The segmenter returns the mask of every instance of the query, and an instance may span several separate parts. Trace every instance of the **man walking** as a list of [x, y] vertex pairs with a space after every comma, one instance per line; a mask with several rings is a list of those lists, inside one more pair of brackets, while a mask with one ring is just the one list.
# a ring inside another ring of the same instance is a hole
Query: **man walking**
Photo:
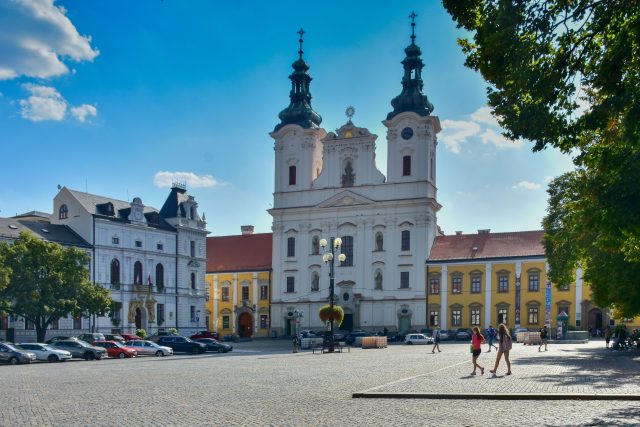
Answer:
[[432, 349], [432, 353], [435, 353], [435, 349], [437, 348], [438, 352], [441, 352], [439, 345], [441, 338], [440, 328], [436, 327], [433, 333], [434, 344]]
[[498, 351], [498, 347], [493, 344], [493, 340], [495, 339], [496, 335], [496, 331], [491, 324], [487, 330], [487, 339], [489, 347], [488, 351], [486, 352], [491, 352], [491, 348], [494, 347]]
[[546, 351], [547, 351], [548, 333], [547, 326], [545, 325], [540, 330], [540, 339], [541, 339], [539, 347], [539, 353], [541, 350], [541, 348], [544, 344], [545, 350]]

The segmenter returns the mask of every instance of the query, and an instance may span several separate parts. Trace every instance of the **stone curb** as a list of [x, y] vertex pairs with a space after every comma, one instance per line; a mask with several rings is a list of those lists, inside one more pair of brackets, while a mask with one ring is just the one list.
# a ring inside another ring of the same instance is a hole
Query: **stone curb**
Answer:
[[484, 393], [417, 393], [395, 392], [357, 392], [352, 394], [352, 398], [375, 398], [398, 399], [425, 399], [440, 400], [444, 399], [453, 400], [564, 400], [631, 401], [640, 401], [640, 394], [614, 394], [600, 393], [596, 394], [582, 393], [494, 393], [490, 394]]

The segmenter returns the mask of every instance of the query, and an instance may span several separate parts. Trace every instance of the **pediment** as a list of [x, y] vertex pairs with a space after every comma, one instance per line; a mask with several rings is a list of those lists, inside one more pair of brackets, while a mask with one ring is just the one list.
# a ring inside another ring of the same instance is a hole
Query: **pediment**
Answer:
[[322, 208], [337, 207], [346, 206], [369, 205], [376, 203], [372, 200], [356, 193], [352, 191], [347, 190], [333, 196], [317, 205], [317, 207]]

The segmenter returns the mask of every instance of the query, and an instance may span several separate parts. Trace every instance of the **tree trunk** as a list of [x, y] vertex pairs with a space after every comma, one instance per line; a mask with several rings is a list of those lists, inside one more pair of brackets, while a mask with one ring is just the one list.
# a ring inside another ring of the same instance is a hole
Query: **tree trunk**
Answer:
[[44, 343], [48, 326], [50, 322], [43, 320], [45, 319], [39, 316], [36, 321], [35, 324], [37, 338], [37, 342], [40, 343]]

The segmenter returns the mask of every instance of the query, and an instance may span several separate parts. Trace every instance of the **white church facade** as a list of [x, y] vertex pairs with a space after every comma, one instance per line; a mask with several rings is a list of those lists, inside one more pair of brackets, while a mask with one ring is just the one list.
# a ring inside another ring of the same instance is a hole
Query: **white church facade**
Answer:
[[271, 329], [281, 335], [290, 335], [301, 329], [319, 330], [325, 327], [318, 316], [319, 308], [329, 302], [329, 266], [323, 262], [320, 240], [339, 236], [342, 240], [340, 251], [347, 256], [344, 262], [335, 261], [335, 303], [344, 308], [345, 316], [341, 329], [394, 330], [407, 331], [427, 325], [425, 263], [437, 232], [436, 215], [441, 206], [437, 202], [436, 169], [437, 133], [441, 130], [438, 117], [431, 115], [433, 107], [423, 93], [421, 52], [412, 33], [411, 43], [405, 50], [403, 85], [401, 94], [392, 100], [393, 110], [382, 123], [386, 126], [387, 177], [377, 169], [375, 161], [377, 136], [352, 122], [353, 110], [348, 111], [349, 121], [335, 132], [328, 132], [320, 126], [322, 119], [311, 107], [309, 68], [303, 58], [301, 37], [299, 59], [293, 63], [291, 103], [279, 116], [281, 121], [272, 133], [275, 155], [275, 183], [273, 208], [269, 211], [273, 218], [273, 279], [271, 299]]

